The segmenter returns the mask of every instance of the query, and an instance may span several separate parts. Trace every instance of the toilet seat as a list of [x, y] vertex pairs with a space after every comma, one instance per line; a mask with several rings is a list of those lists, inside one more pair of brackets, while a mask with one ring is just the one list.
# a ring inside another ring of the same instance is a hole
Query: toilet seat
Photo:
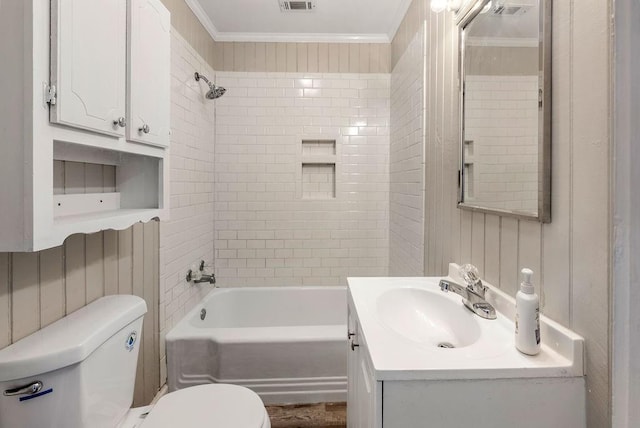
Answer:
[[241, 386], [225, 384], [210, 384], [186, 388], [167, 394], [161, 398], [149, 413], [140, 428], [188, 428], [192, 427], [213, 428], [269, 428], [270, 424], [268, 415], [261, 399], [255, 392]]

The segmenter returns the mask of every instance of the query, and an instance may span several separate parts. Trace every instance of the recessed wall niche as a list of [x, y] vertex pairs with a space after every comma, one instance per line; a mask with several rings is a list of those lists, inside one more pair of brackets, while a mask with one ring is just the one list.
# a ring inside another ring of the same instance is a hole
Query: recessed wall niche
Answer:
[[335, 199], [336, 195], [336, 140], [302, 140], [302, 172], [301, 177], [302, 199], [319, 200]]

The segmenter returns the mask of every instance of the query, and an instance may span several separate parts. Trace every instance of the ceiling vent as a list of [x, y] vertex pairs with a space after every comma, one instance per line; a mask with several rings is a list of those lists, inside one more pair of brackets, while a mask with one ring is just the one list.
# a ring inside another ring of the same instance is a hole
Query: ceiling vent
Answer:
[[280, 10], [283, 12], [309, 12], [314, 10], [316, 6], [315, 1], [305, 0], [279, 0]]

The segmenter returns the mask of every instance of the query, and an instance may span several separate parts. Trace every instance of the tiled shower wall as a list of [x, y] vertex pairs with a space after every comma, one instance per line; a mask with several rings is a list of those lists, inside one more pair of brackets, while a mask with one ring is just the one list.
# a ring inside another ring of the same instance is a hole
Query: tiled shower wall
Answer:
[[198, 71], [214, 81], [214, 71], [177, 32], [173, 30], [171, 42], [171, 135], [170, 158], [170, 219], [160, 223], [160, 336], [161, 380], [163, 384], [166, 379], [166, 357], [164, 339], [166, 334], [212, 287], [208, 284], [191, 285], [185, 279], [188, 268], [202, 260], [213, 265], [214, 215], [213, 190], [215, 123], [214, 102], [203, 97], [208, 89], [203, 82], [196, 82], [193, 76], [194, 72]]
[[[346, 276], [382, 276], [387, 274], [388, 232], [389, 75], [361, 74], [250, 73], [218, 72], [217, 83], [228, 89], [225, 96], [217, 101], [215, 184], [216, 188], [216, 272], [220, 286], [248, 285], [325, 285], [346, 284]], [[335, 198], [327, 191], [308, 199], [303, 196], [303, 165], [331, 165], [315, 176], [326, 185], [321, 177], [331, 170], [335, 173]], [[336, 142], [335, 156], [302, 154], [302, 140]]]
[[400, 276], [424, 275], [424, 115], [425, 115], [423, 74], [424, 66], [424, 34], [421, 30], [417, 32], [391, 74], [391, 100], [390, 177], [389, 274]]

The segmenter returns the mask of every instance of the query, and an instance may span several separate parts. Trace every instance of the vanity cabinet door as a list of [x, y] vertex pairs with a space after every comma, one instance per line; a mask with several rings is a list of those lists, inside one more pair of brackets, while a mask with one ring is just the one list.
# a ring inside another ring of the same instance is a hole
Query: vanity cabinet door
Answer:
[[128, 24], [129, 28], [127, 46], [128, 52], [127, 75], [127, 140], [165, 147], [169, 145], [170, 71], [170, 14], [159, 0], [128, 0]]
[[355, 327], [351, 331], [356, 334], [349, 341], [350, 345], [348, 361], [348, 387], [347, 420], [349, 428], [382, 428], [382, 393], [381, 382], [377, 382], [374, 377], [369, 361], [368, 352], [366, 345], [358, 335], [359, 329], [359, 325], [355, 321]]
[[356, 323], [351, 312], [351, 308], [349, 308], [348, 323], [348, 333], [349, 337], [348, 344], [349, 348], [347, 352], [348, 357], [347, 360], [347, 423], [348, 427], [356, 427], [358, 419], [357, 382], [358, 376], [359, 347], [350, 348], [352, 343], [355, 339], [357, 335], [356, 327]]
[[366, 428], [374, 428], [381, 427], [381, 420], [377, 417], [378, 413], [378, 409], [381, 409], [381, 403], [377, 400], [379, 388], [371, 372], [366, 354], [366, 348], [361, 348], [358, 352], [358, 373], [356, 389], [357, 398], [357, 406], [358, 422], [357, 427]]
[[51, 0], [51, 85], [56, 87], [56, 100], [51, 105], [50, 118], [51, 122], [106, 134], [117, 137], [124, 136], [126, 123], [125, 102], [126, 32], [126, 2], [119, 0]]

